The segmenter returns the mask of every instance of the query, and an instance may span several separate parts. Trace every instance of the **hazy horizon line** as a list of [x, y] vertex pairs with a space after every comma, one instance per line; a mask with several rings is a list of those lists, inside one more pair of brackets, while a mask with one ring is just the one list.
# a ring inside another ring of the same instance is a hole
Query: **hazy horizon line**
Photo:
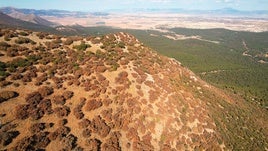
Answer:
[[0, 7], [0, 9], [7, 8], [21, 9], [36, 10], [56, 10], [61, 11], [78, 12], [102, 12], [119, 11], [126, 11], [124, 12], [131, 11], [139, 10], [150, 11], [155, 11], [160, 10], [158, 11], [164, 10], [162, 11], [169, 10], [176, 10], [192, 12], [197, 11], [209, 12], [210, 11], [228, 11], [246, 12], [268, 12], [268, 10], [261, 9], [257, 10], [246, 10], [229, 7], [222, 8], [216, 9], [193, 9], [177, 8], [173, 7], [175, 8], [115, 8], [95, 10], [89, 11], [91, 10], [76, 10], [62, 9], [50, 8], [46, 9], [30, 8], [21, 7], [7, 6], [2, 6], [4, 7]]

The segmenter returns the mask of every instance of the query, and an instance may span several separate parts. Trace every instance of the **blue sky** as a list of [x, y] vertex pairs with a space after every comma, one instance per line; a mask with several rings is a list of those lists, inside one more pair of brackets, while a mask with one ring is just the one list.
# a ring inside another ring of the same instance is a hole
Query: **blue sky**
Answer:
[[208, 10], [212, 10], [224, 8], [232, 8], [240, 10], [268, 10], [268, 0], [102, 0], [104, 1], [98, 0], [48, 0], [44, 1], [38, 0], [0, 0], [0, 7], [10, 6], [20, 8], [44, 9], [59, 9], [64, 10], [87, 11], [99, 11], [113, 9], [124, 9], [147, 8], [160, 8], [164, 9], [173, 8], [189, 9]]

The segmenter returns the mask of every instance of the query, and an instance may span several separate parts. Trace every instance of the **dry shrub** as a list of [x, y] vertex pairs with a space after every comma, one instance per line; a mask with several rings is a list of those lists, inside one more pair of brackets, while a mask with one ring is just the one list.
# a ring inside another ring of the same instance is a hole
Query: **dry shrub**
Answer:
[[29, 71], [25, 74], [23, 75], [22, 80], [24, 82], [31, 82], [32, 80], [32, 78], [37, 77], [36, 71], [32, 70]]
[[15, 116], [17, 119], [21, 119], [22, 120], [27, 119], [29, 116], [28, 111], [29, 105], [25, 104], [21, 105], [19, 105], [15, 107], [15, 112], [16, 110]]
[[112, 120], [112, 114], [113, 112], [111, 108], [110, 108], [106, 110], [103, 110], [101, 113], [101, 114], [104, 119], [109, 122], [113, 121]]
[[75, 108], [73, 114], [74, 112], [74, 115], [76, 118], [80, 120], [81, 119], [85, 116], [83, 112], [80, 110], [77, 109], [79, 108]]
[[60, 126], [59, 128], [54, 131], [55, 132], [50, 133], [48, 137], [51, 139], [49, 140], [54, 140], [58, 138], [60, 140], [61, 140], [68, 135], [70, 131], [71, 131], [69, 127], [64, 126]]
[[119, 139], [121, 136], [120, 132], [114, 132], [110, 135], [112, 136], [105, 142], [107, 143], [102, 144], [102, 147], [101, 147], [103, 151], [112, 151], [121, 150], [120, 143], [119, 144]]
[[32, 125], [31, 126], [29, 129], [31, 133], [35, 134], [40, 132], [46, 128], [45, 126], [47, 125], [44, 123], [36, 123]]
[[96, 71], [97, 72], [102, 73], [106, 71], [107, 69], [104, 65], [102, 66], [97, 66]]
[[39, 38], [40, 39], [42, 39], [46, 37], [47, 36], [49, 35], [46, 33], [40, 32], [36, 34]]
[[52, 100], [54, 100], [52, 101], [56, 104], [64, 105], [66, 101], [64, 97], [61, 95], [55, 95]]
[[11, 48], [7, 48], [6, 53], [7, 56], [10, 57], [14, 57], [19, 55], [19, 54], [18, 50], [12, 47]]
[[54, 92], [53, 89], [53, 88], [46, 86], [44, 86], [40, 88], [39, 87], [38, 91], [43, 98], [50, 95]]
[[81, 128], [82, 129], [83, 128], [87, 128], [90, 124], [92, 122], [87, 119], [83, 119], [82, 121], [78, 123], [79, 128]]
[[18, 44], [26, 44], [30, 43], [34, 44], [35, 42], [28, 38], [22, 37], [17, 37], [19, 38], [15, 40], [15, 43]]
[[44, 73], [42, 75], [36, 78], [36, 80], [35, 85], [39, 86], [40, 85], [47, 80], [47, 75], [48, 74]]
[[48, 144], [50, 143], [50, 139], [47, 137], [49, 133], [50, 132], [42, 132], [35, 134], [29, 137], [25, 137], [17, 142], [16, 146], [12, 149], [15, 150], [40, 150], [45, 149]]
[[37, 107], [37, 108], [32, 107], [34, 106], [30, 106], [29, 110], [28, 108], [28, 113], [30, 117], [34, 120], [38, 120], [44, 116], [45, 112], [43, 110], [39, 110], [41, 109]]
[[65, 45], [71, 45], [73, 42], [74, 41], [70, 38], [68, 38], [62, 43]]
[[11, 144], [14, 138], [15, 138], [20, 134], [19, 131], [11, 131], [7, 132], [0, 132], [0, 145], [2, 146], [6, 146], [10, 144], [10, 142]]
[[63, 151], [68, 150], [72, 150], [77, 146], [76, 141], [77, 143], [77, 137], [72, 134], [67, 135], [69, 136], [63, 138], [60, 144], [62, 148], [62, 150], [65, 150]]
[[34, 106], [38, 105], [41, 101], [42, 99], [42, 95], [38, 92], [33, 92], [29, 94], [28, 93], [25, 99], [27, 103], [31, 104], [29, 105], [34, 105]]
[[73, 111], [74, 116], [78, 119], [82, 119], [84, 117], [84, 113], [82, 112], [82, 108], [84, 104], [81, 104], [77, 105], [74, 109], [74, 113]]
[[58, 121], [58, 125], [61, 126], [63, 126], [67, 124], [68, 122], [68, 120], [66, 119], [62, 119]]
[[0, 43], [0, 49], [6, 51], [7, 49], [8, 48], [12, 46], [7, 43], [2, 41]]
[[102, 102], [100, 101], [95, 100], [97, 99], [92, 99], [88, 101], [85, 107], [86, 111], [89, 111], [94, 110], [101, 107], [102, 106]]
[[88, 141], [87, 139], [85, 146], [86, 144], [86, 147], [88, 150], [97, 151], [101, 150], [101, 144], [102, 144], [100, 140], [96, 139], [89, 139]]
[[74, 93], [71, 91], [66, 91], [62, 94], [64, 98], [65, 99], [67, 100], [73, 97]]
[[60, 118], [65, 117], [63, 116], [68, 116], [70, 112], [70, 108], [66, 106], [62, 106], [64, 107], [56, 107], [54, 110], [55, 114]]
[[86, 130], [85, 128], [82, 132], [82, 136], [86, 138], [90, 137], [91, 135], [91, 130], [90, 130], [86, 128]]
[[103, 138], [107, 136], [109, 133], [111, 129], [100, 116], [95, 116], [93, 119], [91, 125], [90, 123], [90, 127], [92, 131], [92, 132], [96, 133], [101, 137]]
[[50, 99], [45, 99], [41, 101], [38, 105], [39, 109], [43, 111], [45, 114], [49, 114], [53, 113], [51, 101]]
[[119, 73], [117, 78], [115, 78], [115, 82], [120, 84], [124, 84], [127, 80], [128, 82], [128, 80], [127, 76], [128, 78], [128, 73], [125, 71], [123, 71]]
[[13, 91], [3, 91], [1, 92], [0, 93], [0, 103], [1, 103], [10, 99], [18, 96], [19, 94], [17, 92]]
[[58, 43], [50, 42], [46, 41], [48, 42], [45, 42], [45, 46], [46, 45], [48, 49], [55, 49], [60, 47], [60, 44]]
[[11, 77], [11, 80], [18, 80], [22, 78], [23, 77], [20, 73], [16, 73], [14, 74], [13, 74], [9, 77]]
[[19, 35], [24, 36], [28, 36], [30, 34], [24, 31], [22, 31], [18, 33]]

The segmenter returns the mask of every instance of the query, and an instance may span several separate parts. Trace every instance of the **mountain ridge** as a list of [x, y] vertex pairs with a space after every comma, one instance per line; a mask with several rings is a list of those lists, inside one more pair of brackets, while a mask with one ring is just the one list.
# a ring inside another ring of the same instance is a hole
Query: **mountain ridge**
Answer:
[[13, 11], [8, 14], [6, 14], [14, 18], [29, 22], [41, 25], [52, 27], [59, 26], [56, 24], [51, 22], [40, 17], [35, 15], [36, 14], [26, 14], [19, 12], [15, 10]]
[[[251, 104], [236, 95], [225, 92], [206, 83], [176, 60], [160, 55], [153, 50], [143, 45], [140, 41], [130, 34], [122, 32], [98, 37], [70, 37], [13, 29], [1, 29], [1, 82], [1, 98], [0, 109], [2, 125], [0, 131], [2, 149], [23, 150], [30, 148], [34, 150], [41, 149], [85, 150], [89, 149], [98, 150], [189, 150], [198, 149], [202, 150], [255, 149], [266, 150], [268, 145], [267, 111]], [[10, 107], [15, 109], [10, 112]]]
[[6, 28], [11, 28], [9, 27], [15, 28], [19, 28], [32, 30], [43, 31], [50, 32], [48, 31], [53, 31], [54, 33], [58, 33], [55, 29], [51, 27], [38, 24], [33, 23], [26, 21], [25, 21], [11, 17], [1, 12], [0, 13], [0, 25], [5, 27]]

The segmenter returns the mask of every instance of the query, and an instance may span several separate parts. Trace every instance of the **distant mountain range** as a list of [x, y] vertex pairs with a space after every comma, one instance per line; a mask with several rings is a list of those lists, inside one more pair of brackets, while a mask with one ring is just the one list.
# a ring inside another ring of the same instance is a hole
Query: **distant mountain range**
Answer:
[[6, 14], [11, 14], [14, 10], [21, 13], [26, 14], [34, 14], [38, 16], [48, 16], [63, 17], [70, 16], [81, 17], [85, 17], [89, 15], [100, 16], [106, 16], [113, 12], [163, 12], [174, 13], [195, 14], [202, 14], [223, 15], [244, 15], [248, 16], [260, 15], [264, 15], [268, 16], [268, 10], [260, 10], [246, 11], [238, 10], [231, 8], [227, 8], [211, 10], [189, 10], [176, 8], [172, 9], [133, 9], [129, 10], [119, 9], [114, 9], [108, 10], [101, 12], [87, 12], [77, 11], [57, 10], [46, 10], [26, 9], [22, 9], [10, 7], [2, 7], [0, 10], [1, 11]]
[[26, 9], [22, 9], [10, 7], [2, 7], [0, 10], [0, 26], [20, 28], [42, 31], [57, 33], [66, 34], [85, 34], [85, 27], [77, 25], [72, 25], [64, 26], [58, 23], [55, 23], [43, 18], [56, 18], [60, 19], [65, 17], [82, 18], [80, 19], [86, 18], [103, 16], [107, 16], [113, 13], [126, 12], [134, 13], [138, 12], [151, 13], [178, 13], [182, 14], [203, 15], [235, 16], [263, 18], [268, 19], [268, 10], [252, 11], [241, 11], [230, 8], [215, 10], [208, 11], [206, 10], [195, 10], [173, 9], [136, 9], [125, 11], [127, 10], [108, 10], [105, 12], [85, 12], [77, 11], [55, 10], [44, 10]]
[[11, 17], [5, 14], [0, 12], [0, 25], [3, 26], [11, 27], [22, 28], [30, 29], [34, 30], [38, 30], [49, 31], [54, 29], [54, 28], [47, 26], [43, 25], [30, 22], [26, 21], [25, 21]]
[[14, 18], [28, 22], [30, 22], [36, 24], [52, 27], [55, 27], [59, 25], [59, 24], [51, 22], [45, 19], [44, 19], [37, 14], [33, 11], [32, 12], [28, 11], [25, 8], [24, 10], [8, 7], [4, 8], [1, 8], [0, 11], [1, 11], [7, 15]]
[[45, 10], [27, 9], [22, 9], [10, 7], [2, 7], [0, 10], [1, 11], [6, 14], [10, 14], [14, 11], [16, 11], [25, 14], [33, 14], [39, 16], [48, 16], [63, 17], [70, 16], [81, 17], [85, 17], [89, 15], [101, 16], [105, 16], [109, 14], [108, 13], [102, 12], [95, 12], [91, 13], [87, 12], [75, 11], [57, 10]]
[[[57, 27], [51, 27], [47, 25], [42, 25], [43, 22], [40, 23], [40, 20], [43, 21], [41, 18], [38, 22], [34, 23], [30, 21], [26, 21], [14, 18], [1, 12], [0, 13], [0, 27], [3, 28], [1, 27], [7, 28], [5, 27], [12, 28], [16, 28], [27, 29], [35, 31], [41, 31], [53, 33], [58, 34], [63, 34], [67, 35], [77, 33], [76, 29], [75, 29], [71, 27], [58, 25]], [[39, 18], [38, 16], [37, 18]]]
[[268, 10], [262, 10], [244, 11], [238, 10], [231, 8], [222, 8], [224, 9], [207, 10], [195, 10], [177, 9], [137, 9], [132, 11], [137, 11], [154, 12], [164, 12], [175, 13], [192, 14], [203, 14], [226, 15], [268, 15]]
[[95, 12], [93, 13], [72, 11], [58, 10], [44, 10], [26, 9], [22, 9], [10, 7], [4, 7], [0, 8], [0, 26], [9, 27], [21, 28], [25, 29], [41, 31], [56, 33], [65, 34], [69, 35], [70, 34], [80, 34], [84, 32], [79, 30], [85, 28], [83, 27], [78, 25], [70, 26], [63, 26], [57, 23], [52, 22], [45, 19], [41, 16], [45, 16], [58, 17], [58, 18], [70, 16], [77, 18], [83, 17], [87, 17], [88, 15], [101, 16], [107, 16], [108, 14], [109, 13], [99, 12]]

